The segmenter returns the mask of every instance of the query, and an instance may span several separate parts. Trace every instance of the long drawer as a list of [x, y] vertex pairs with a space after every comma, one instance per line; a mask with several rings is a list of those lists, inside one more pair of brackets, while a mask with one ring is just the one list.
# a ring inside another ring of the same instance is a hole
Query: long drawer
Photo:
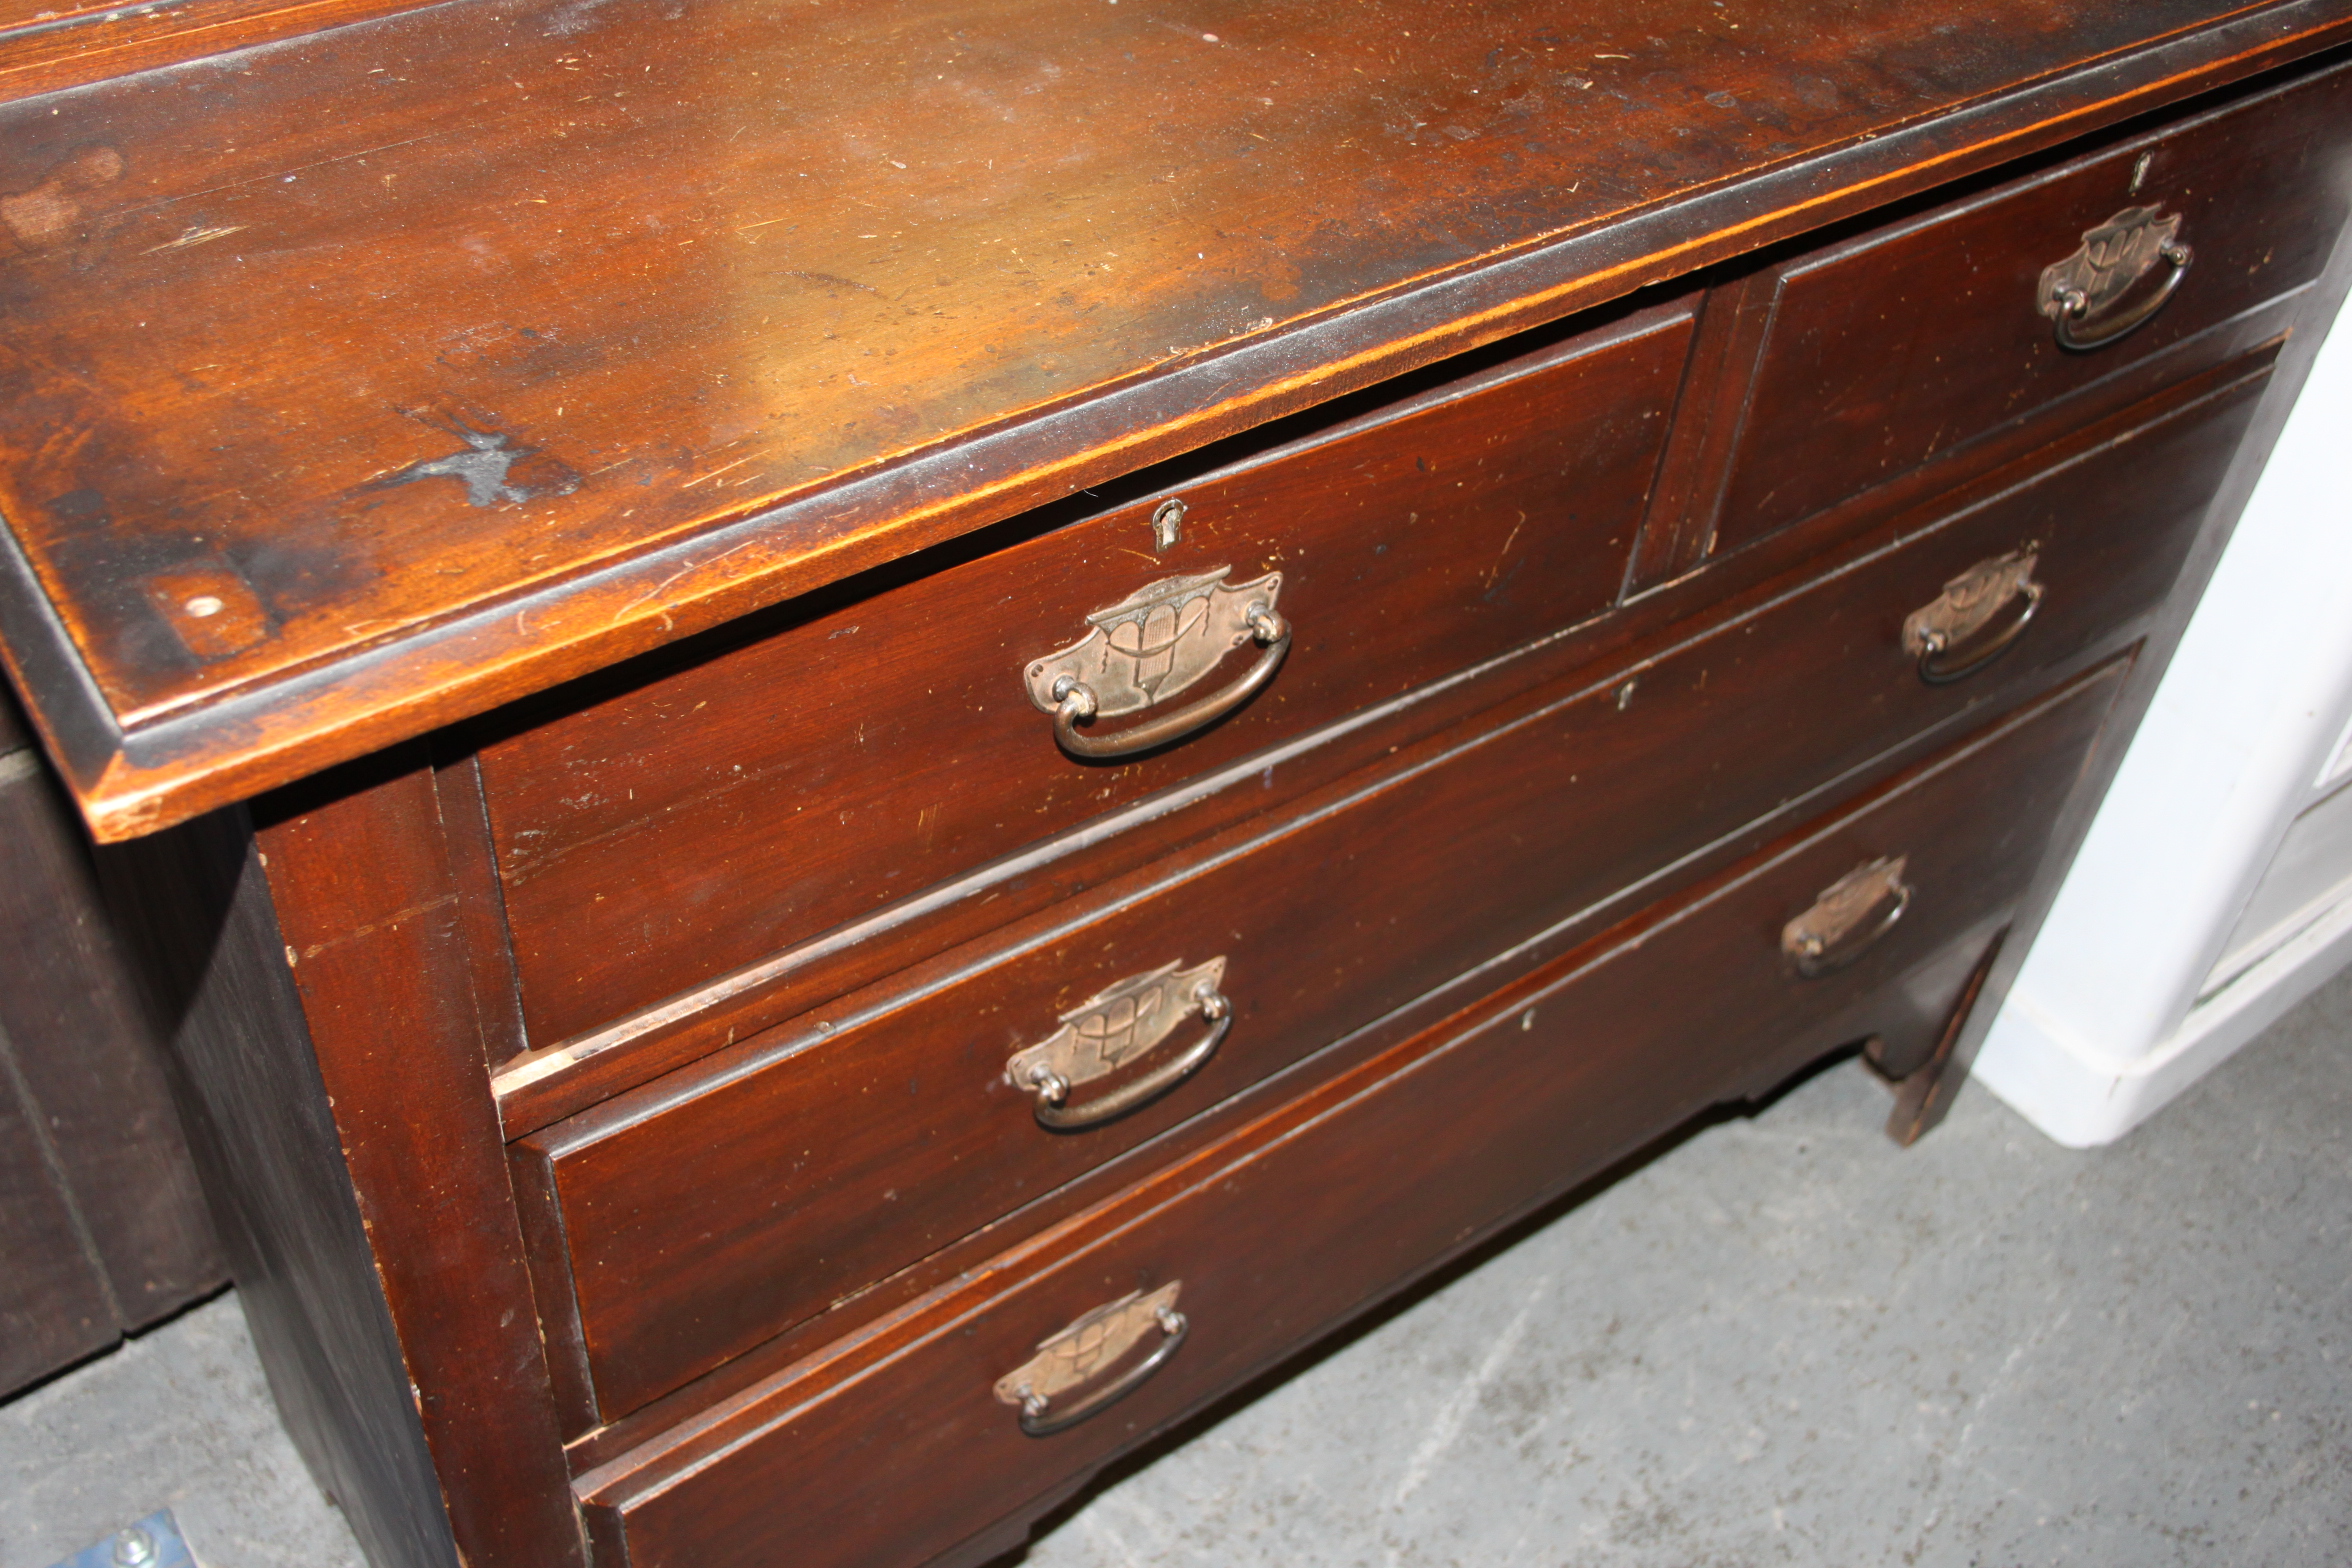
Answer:
[[[1873, 1006], [1932, 988], [1945, 1007], [2028, 883], [2115, 694], [2121, 667], [2110, 665], [1686, 899], [1610, 933], [1455, 1025], [1401, 1047], [1073, 1222], [879, 1329], [582, 1478], [580, 1485], [602, 1561], [676, 1568], [750, 1552], [809, 1568], [923, 1559], [1061, 1484], [1689, 1113], [1874, 1025]], [[1860, 870], [1882, 876], [1880, 895], [1825, 917]]]
[[[2352, 66], [2342, 66], [1963, 201], [1802, 256], [1749, 286], [1763, 335], [1717, 527], [1718, 549], [1730, 550], [2093, 384], [2313, 281], [2352, 208]], [[2059, 321], [2058, 287], [2083, 290], [2083, 315]]]
[[[571, 1036], [1211, 768], [1598, 614], [1614, 602], [1654, 470], [1691, 332], [1689, 305], [1640, 312], [1084, 520], [900, 582], [857, 584], [794, 626], [488, 746], [480, 760], [528, 1029], [537, 1045]], [[1068, 671], [1099, 692], [1099, 717], [1073, 730], [1085, 746], [1270, 674], [1250, 701], [1178, 743], [1113, 760], [1071, 756], [1057, 740], [1051, 688]], [[1261, 605], [1289, 628], [1285, 654], [1250, 612]]]
[[[2125, 636], [2169, 586], [2263, 379], [2256, 372], [1966, 511], [1923, 520], [1829, 576], [1461, 741], [1426, 746], [1364, 782], [1331, 790], [1262, 836], [1231, 835], [1011, 931], [998, 945], [958, 953], [520, 1140], [515, 1150], [517, 1187], [541, 1215], [552, 1301], [603, 1418], [624, 1413], [1480, 963], [1498, 949], [1568, 919], [1980, 703], [2030, 689]], [[1090, 1048], [1108, 1075], [1071, 1085], [1061, 1115], [1163, 1077], [1173, 1085], [1128, 1116], [1062, 1130], [1043, 1125], [1026, 1066]], [[1919, 622], [1989, 576], [1981, 623], [1937, 658], [1914, 646]], [[1204, 985], [1230, 1004], [1216, 1019], [1195, 1000]]]

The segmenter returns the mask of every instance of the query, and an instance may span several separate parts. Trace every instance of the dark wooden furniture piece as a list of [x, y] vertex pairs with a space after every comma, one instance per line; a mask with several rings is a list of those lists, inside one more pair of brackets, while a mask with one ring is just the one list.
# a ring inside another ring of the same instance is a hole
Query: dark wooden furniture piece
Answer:
[[217, 5], [0, 33], [1, 312], [0, 644], [82, 809], [179, 1055], [204, 1172], [287, 1420], [380, 1566], [973, 1563], [1008, 1547], [1108, 1460], [1687, 1118], [1859, 1041], [1894, 1087], [1900, 1139], [1941, 1117], [2346, 281], [2339, 242], [2352, 201], [2352, 1], [1786, 5], [1670, 0], [1645, 12], [1420, 4], [759, 6], [699, 0], [456, 0], [430, 7]]
[[227, 1276], [173, 1104], [162, 1044], [152, 1033], [97, 896], [80, 821], [55, 786], [5, 692], [0, 692], [0, 1394], [13, 1392], [115, 1343], [221, 1285]]

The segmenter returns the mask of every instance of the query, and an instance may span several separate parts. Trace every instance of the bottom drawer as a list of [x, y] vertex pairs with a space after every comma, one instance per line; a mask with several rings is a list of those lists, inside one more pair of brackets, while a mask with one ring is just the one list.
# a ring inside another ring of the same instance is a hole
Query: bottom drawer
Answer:
[[2110, 706], [2124, 666], [2112, 663], [1680, 900], [1623, 925], [1475, 1009], [1324, 1086], [895, 1316], [580, 1479], [602, 1560], [665, 1568], [754, 1555], [799, 1566], [918, 1564], [1032, 1503], [1510, 1219], [1710, 1103], [1754, 1090], [1823, 1050], [1877, 1032], [1899, 1056], [1936, 1027], [2028, 884]]

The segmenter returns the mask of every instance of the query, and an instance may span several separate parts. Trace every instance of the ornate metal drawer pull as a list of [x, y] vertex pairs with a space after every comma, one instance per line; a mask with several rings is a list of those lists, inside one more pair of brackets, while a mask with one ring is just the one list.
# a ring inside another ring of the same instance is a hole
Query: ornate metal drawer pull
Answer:
[[[2053, 321], [2057, 343], [2071, 351], [2090, 351], [2118, 340], [2152, 319], [2178, 288], [2193, 257], [2190, 248], [2175, 237], [2182, 221], [2180, 215], [2160, 216], [2155, 206], [2127, 208], [2083, 234], [2080, 249], [2041, 273], [2036, 307]], [[2169, 269], [2161, 284], [2127, 307], [2114, 308], [2152, 268], [2161, 262]]]
[[[1175, 963], [1121, 981], [1060, 1018], [1061, 1028], [1046, 1039], [1015, 1053], [1006, 1063], [1006, 1081], [1035, 1095], [1037, 1121], [1050, 1128], [1073, 1129], [1097, 1125], [1137, 1108], [1175, 1087], [1209, 1059], [1230, 1029], [1233, 1007], [1219, 989], [1226, 963], [1222, 955], [1188, 971]], [[1150, 1072], [1081, 1105], [1067, 1103], [1074, 1087], [1108, 1076], [1152, 1051], [1188, 1017], [1196, 1013], [1211, 1026], [1191, 1047]]]
[[[1978, 563], [1947, 582], [1937, 600], [1909, 615], [1902, 628], [1902, 649], [1916, 657], [1919, 677], [1929, 684], [1948, 684], [1975, 674], [2005, 653], [2024, 632], [2042, 601], [2045, 586], [2032, 579], [2040, 545], [2031, 543], [2017, 551]], [[2011, 605], [2016, 611], [1998, 631], [1979, 640], [1979, 634]], [[1965, 658], [1951, 659], [1954, 650], [1975, 641], [1978, 645]]]
[[[1032, 702], [1054, 716], [1055, 739], [1070, 754], [1088, 758], [1122, 757], [1164, 745], [1206, 725], [1235, 708], [1270, 681], [1290, 647], [1292, 630], [1274, 608], [1283, 578], [1276, 572], [1237, 586], [1225, 583], [1231, 567], [1220, 567], [1208, 573], [1153, 582], [1116, 605], [1089, 615], [1092, 628], [1085, 638], [1029, 665], [1024, 680]], [[1140, 711], [1181, 694], [1210, 672], [1230, 651], [1254, 639], [1264, 650], [1243, 676], [1211, 695], [1144, 723], [1100, 737], [1080, 732], [1081, 723]]]
[[[1093, 1310], [1040, 1343], [1032, 1359], [997, 1381], [993, 1390], [998, 1401], [1017, 1407], [1022, 1431], [1041, 1438], [1063, 1430], [1103, 1410], [1142, 1384], [1178, 1351], [1189, 1331], [1188, 1319], [1174, 1308], [1182, 1282], [1173, 1280], [1147, 1295], [1136, 1292]], [[1058, 1398], [1125, 1357], [1154, 1326], [1164, 1337], [1151, 1353], [1108, 1382], [1066, 1404], [1055, 1404]]]
[[1901, 879], [1908, 857], [1877, 858], [1845, 875], [1819, 894], [1812, 906], [1783, 926], [1781, 948], [1801, 977], [1815, 978], [1848, 965], [1862, 956], [1895, 926], [1909, 906], [1914, 890]]

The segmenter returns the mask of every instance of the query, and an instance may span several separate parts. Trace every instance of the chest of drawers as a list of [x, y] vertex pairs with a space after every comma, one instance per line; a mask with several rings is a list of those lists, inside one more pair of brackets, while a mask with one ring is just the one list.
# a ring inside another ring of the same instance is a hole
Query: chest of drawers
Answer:
[[2352, 185], [2352, 3], [1659, 8], [1637, 26], [1592, 10], [1313, 5], [1177, 19], [1051, 0], [994, 8], [459, 0], [305, 33], [290, 11], [224, 6], [207, 25], [242, 50], [175, 62], [205, 30], [96, 21], [0, 35], [0, 314], [0, 646], [84, 815], [183, 1069], [185, 1109], [281, 1408], [378, 1566], [979, 1563], [1109, 1461], [1695, 1114], [1859, 1043], [1892, 1086], [1903, 1140], [1940, 1118], [2189, 605], [2334, 298]]

